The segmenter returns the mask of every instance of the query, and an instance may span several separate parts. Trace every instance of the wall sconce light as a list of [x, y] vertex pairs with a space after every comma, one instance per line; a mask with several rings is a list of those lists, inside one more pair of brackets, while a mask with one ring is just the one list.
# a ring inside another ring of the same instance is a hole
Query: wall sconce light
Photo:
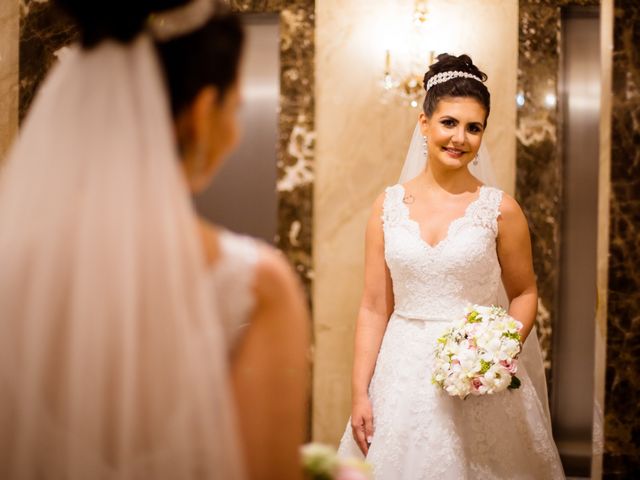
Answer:
[[556, 96], [554, 93], [550, 92], [546, 94], [544, 99], [544, 103], [547, 108], [552, 109], [556, 106], [557, 100]]
[[415, 24], [420, 26], [425, 24], [427, 20], [427, 12], [428, 14], [427, 1], [425, 0], [416, 0], [414, 4], [414, 8], [413, 19]]
[[[428, 51], [425, 59], [424, 51], [410, 51], [409, 66], [405, 69], [407, 74], [393, 74], [392, 69], [392, 51], [387, 48], [385, 52], [385, 65], [382, 86], [386, 92], [407, 102], [411, 107], [417, 108], [424, 93], [423, 78], [425, 66], [434, 62], [434, 51]], [[413, 24], [409, 41], [409, 48], [416, 47], [420, 50], [426, 36], [426, 29], [428, 17], [427, 0], [415, 0], [412, 18]]]

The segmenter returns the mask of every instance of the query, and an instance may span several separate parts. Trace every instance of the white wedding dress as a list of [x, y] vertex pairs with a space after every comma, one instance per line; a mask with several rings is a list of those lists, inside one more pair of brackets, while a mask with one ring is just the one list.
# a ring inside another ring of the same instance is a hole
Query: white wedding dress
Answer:
[[254, 290], [256, 271], [259, 259], [260, 241], [250, 237], [225, 230], [220, 230], [219, 236], [220, 256], [210, 270], [211, 291], [214, 292], [214, 298], [223, 326], [228, 352], [232, 353], [249, 324], [256, 302]]
[[[392, 277], [395, 307], [387, 326], [369, 389], [374, 421], [374, 436], [366, 459], [372, 466], [375, 480], [466, 479], [563, 479], [564, 474], [551, 433], [546, 406], [540, 400], [521, 361], [518, 374], [523, 383], [520, 389], [494, 395], [462, 399], [450, 396], [431, 384], [433, 348], [437, 338], [452, 320], [461, 316], [468, 304], [497, 304], [501, 273], [496, 251], [497, 220], [503, 191], [490, 187], [481, 187], [478, 198], [468, 206], [463, 216], [452, 222], [444, 239], [433, 247], [421, 238], [419, 225], [410, 219], [403, 185], [387, 187], [383, 208], [383, 225], [386, 261]], [[348, 424], [339, 448], [339, 455], [362, 457]]]

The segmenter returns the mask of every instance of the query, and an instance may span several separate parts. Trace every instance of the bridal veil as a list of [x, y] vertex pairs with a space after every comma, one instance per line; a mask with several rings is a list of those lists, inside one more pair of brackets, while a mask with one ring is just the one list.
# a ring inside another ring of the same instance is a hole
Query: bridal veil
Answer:
[[2, 479], [177, 479], [244, 478], [229, 387], [226, 351], [211, 292], [206, 292], [206, 266], [187, 187], [180, 170], [167, 94], [153, 43], [147, 34], [141, 34], [128, 45], [106, 40], [92, 50], [70, 47], [44, 82], [14, 146], [0, 170], [0, 473]]

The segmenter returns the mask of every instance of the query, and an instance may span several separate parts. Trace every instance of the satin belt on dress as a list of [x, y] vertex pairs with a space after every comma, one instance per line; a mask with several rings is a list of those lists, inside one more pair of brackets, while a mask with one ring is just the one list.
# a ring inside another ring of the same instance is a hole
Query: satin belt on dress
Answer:
[[416, 320], [428, 322], [438, 322], [451, 323], [457, 319], [454, 317], [448, 317], [438, 316], [424, 315], [394, 310], [392, 316], [399, 317], [406, 320]]

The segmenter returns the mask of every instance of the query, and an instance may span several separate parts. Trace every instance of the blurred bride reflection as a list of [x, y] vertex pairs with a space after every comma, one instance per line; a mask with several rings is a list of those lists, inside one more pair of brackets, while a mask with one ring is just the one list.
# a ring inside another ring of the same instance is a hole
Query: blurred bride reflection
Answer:
[[0, 477], [5, 478], [167, 478], [299, 478], [298, 450], [305, 431], [307, 315], [299, 285], [284, 259], [270, 247], [211, 224], [194, 214], [189, 193], [203, 190], [238, 140], [236, 113], [240, 102], [239, 69], [244, 34], [238, 20], [216, 2], [172, 0], [139, 3], [62, 1], [57, 2], [75, 19], [82, 33], [82, 45], [76, 45], [52, 71], [41, 88], [2, 172], [0, 188], [0, 407]]

